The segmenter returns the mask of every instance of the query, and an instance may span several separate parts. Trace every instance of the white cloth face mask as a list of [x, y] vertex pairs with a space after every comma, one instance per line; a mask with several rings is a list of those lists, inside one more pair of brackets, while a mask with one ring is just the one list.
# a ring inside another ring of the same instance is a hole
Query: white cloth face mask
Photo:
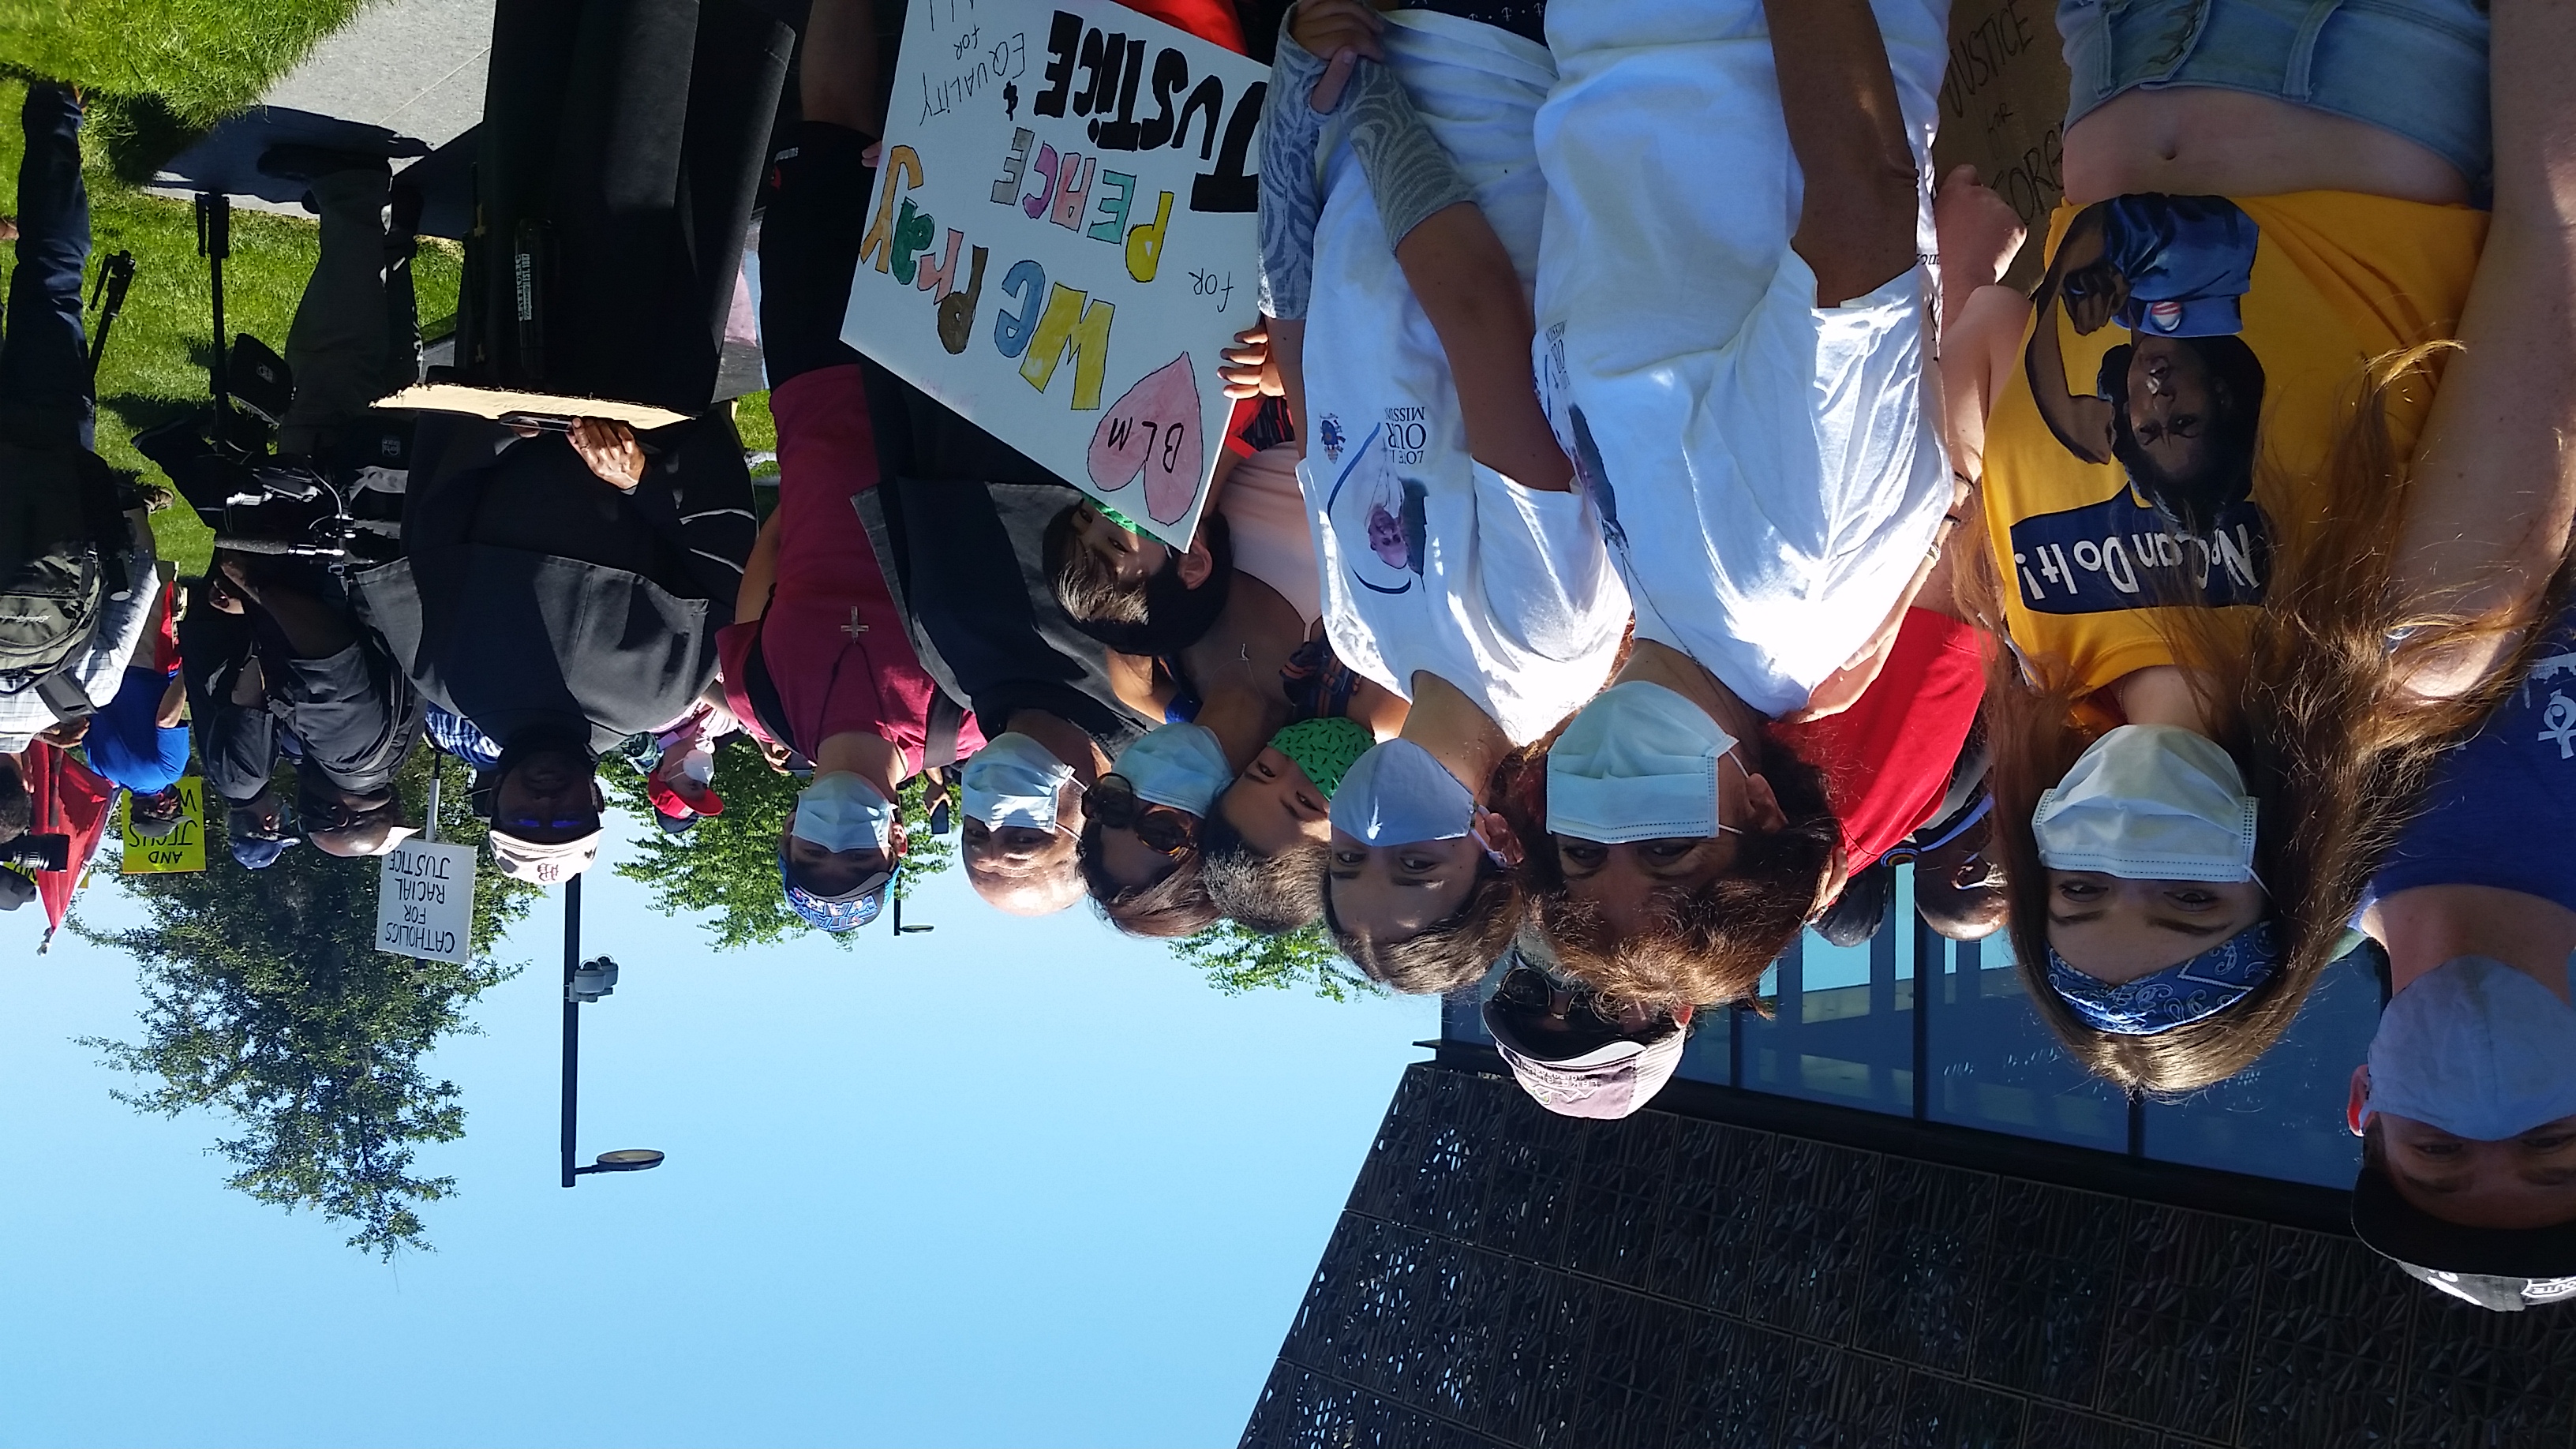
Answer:
[[1061, 786], [1072, 777], [1073, 769], [1035, 739], [1020, 733], [1005, 733], [993, 739], [964, 766], [959, 782], [963, 813], [992, 829], [1015, 827], [1053, 831], [1058, 828], [1058, 803]]
[[2094, 741], [2056, 787], [2042, 793], [2032, 818], [2042, 864], [2053, 869], [2101, 872], [2122, 878], [2236, 882], [2252, 880], [2258, 804], [2245, 793], [2241, 770], [2221, 746], [2194, 731], [2172, 726], [2127, 724]]
[[1719, 821], [1719, 762], [1738, 742], [1703, 709], [1676, 692], [1651, 682], [1634, 681], [1613, 686], [1584, 706], [1549, 752], [1547, 764], [1547, 827], [1550, 833], [1608, 845], [1656, 839], [1707, 838], [1732, 829]]
[[2383, 1013], [2369, 1051], [2369, 1109], [2421, 1121], [2459, 1137], [2483, 1141], [2507, 1140], [2544, 1124], [2576, 1115], [2576, 1010], [2524, 972], [2488, 957], [2468, 956], [2450, 960], [2396, 993]]
[[798, 797], [792, 828], [794, 836], [831, 851], [891, 848], [896, 808], [884, 795], [856, 774], [845, 772], [819, 773]]
[[1216, 735], [1207, 728], [1191, 723], [1169, 723], [1151, 730], [1124, 749], [1112, 764], [1112, 771], [1126, 780], [1139, 799], [1205, 818], [1219, 793], [1235, 778]]

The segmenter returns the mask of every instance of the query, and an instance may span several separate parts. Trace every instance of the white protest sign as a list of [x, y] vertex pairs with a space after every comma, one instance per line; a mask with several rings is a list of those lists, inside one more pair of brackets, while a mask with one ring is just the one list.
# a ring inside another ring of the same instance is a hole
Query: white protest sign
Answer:
[[1195, 529], [1231, 409], [1216, 371], [1234, 334], [1257, 322], [1256, 137], [1268, 75], [1265, 67], [1109, 0], [913, 0], [907, 15], [873, 206], [842, 332], [844, 341], [1169, 543], [1186, 544]]
[[406, 840], [382, 858], [376, 946], [386, 952], [462, 964], [471, 960], [471, 928], [476, 864], [473, 846], [433, 843], [418, 838]]

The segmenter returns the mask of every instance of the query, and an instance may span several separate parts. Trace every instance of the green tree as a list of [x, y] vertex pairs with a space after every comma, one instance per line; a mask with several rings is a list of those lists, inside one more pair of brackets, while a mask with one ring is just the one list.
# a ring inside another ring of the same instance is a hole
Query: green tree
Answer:
[[[687, 833], [646, 832], [635, 860], [615, 867], [619, 875], [647, 886], [657, 909], [665, 913], [709, 912], [704, 927], [714, 948], [727, 951], [774, 943], [801, 934], [827, 935], [847, 949], [855, 932], [836, 935], [814, 930], [785, 903], [777, 862], [778, 844], [803, 781], [772, 770], [758, 749], [746, 737], [736, 736], [717, 747], [712, 785], [725, 804], [721, 814], [702, 819]], [[955, 858], [954, 838], [931, 835], [923, 779], [917, 775], [899, 790], [899, 804], [910, 842], [893, 893], [906, 899], [922, 880], [949, 870]], [[643, 775], [611, 766], [605, 773], [612, 788], [628, 806], [648, 820], [654, 815]]]
[[[196, 1108], [222, 1113], [241, 1129], [212, 1147], [235, 1167], [226, 1185], [291, 1211], [306, 1207], [354, 1228], [349, 1244], [388, 1259], [401, 1248], [429, 1248], [418, 1207], [453, 1193], [455, 1179], [415, 1171], [415, 1146], [461, 1138], [466, 1117], [455, 1085], [423, 1071], [423, 1058], [444, 1037], [478, 1031], [465, 1012], [488, 989], [517, 971], [489, 960], [490, 947], [536, 892], [478, 870], [472, 931], [476, 960], [459, 966], [387, 954], [374, 949], [378, 862], [334, 858], [304, 845], [289, 849], [268, 870], [248, 871], [233, 862], [219, 817], [209, 822], [208, 869], [201, 873], [119, 877], [148, 912], [148, 924], [122, 932], [80, 934], [141, 958], [145, 999], [138, 1042], [86, 1038], [108, 1064], [150, 1082], [117, 1098], [141, 1110], [171, 1116]], [[441, 809], [441, 839], [479, 845], [483, 835], [452, 768]], [[419, 819], [432, 755], [423, 749], [407, 764], [399, 784], [414, 819]]]
[[1254, 931], [1227, 919], [1174, 943], [1175, 957], [1205, 974], [1212, 987], [1229, 996], [1257, 989], [1287, 989], [1300, 984], [1310, 985], [1317, 995], [1335, 1001], [1347, 1001], [1378, 992], [1376, 985], [1351, 968], [1319, 925], [1275, 937]]

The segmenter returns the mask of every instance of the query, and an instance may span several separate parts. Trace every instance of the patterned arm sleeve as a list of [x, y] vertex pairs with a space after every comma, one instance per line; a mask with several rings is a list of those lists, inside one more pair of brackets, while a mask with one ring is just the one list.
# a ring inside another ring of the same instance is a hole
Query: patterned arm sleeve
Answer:
[[1264, 105], [1258, 225], [1261, 248], [1260, 305], [1265, 315], [1288, 320], [1302, 319], [1308, 311], [1313, 263], [1314, 232], [1320, 209], [1315, 152], [1326, 118], [1313, 110], [1308, 98], [1327, 66], [1290, 36], [1289, 24], [1294, 8], [1282, 16], [1276, 55]]

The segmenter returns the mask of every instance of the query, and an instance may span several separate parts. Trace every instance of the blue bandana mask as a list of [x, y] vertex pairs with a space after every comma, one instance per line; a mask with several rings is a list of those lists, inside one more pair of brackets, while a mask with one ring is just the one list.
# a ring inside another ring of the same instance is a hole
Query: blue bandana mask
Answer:
[[2237, 933], [2222, 944], [2181, 963], [2121, 985], [2108, 984], [2076, 970], [2051, 948], [2046, 977], [2059, 998], [2087, 1025], [2104, 1033], [2127, 1036], [2155, 1035], [2212, 1016], [2235, 1005], [2274, 973], [2279, 951], [2274, 924], [2268, 919]]
[[2364, 1115], [2383, 1110], [2471, 1140], [2501, 1141], [2576, 1113], [2576, 1010], [2529, 976], [2489, 957], [2468, 956], [2450, 960], [2396, 993], [2382, 1015], [2368, 1054], [2370, 1099]]

